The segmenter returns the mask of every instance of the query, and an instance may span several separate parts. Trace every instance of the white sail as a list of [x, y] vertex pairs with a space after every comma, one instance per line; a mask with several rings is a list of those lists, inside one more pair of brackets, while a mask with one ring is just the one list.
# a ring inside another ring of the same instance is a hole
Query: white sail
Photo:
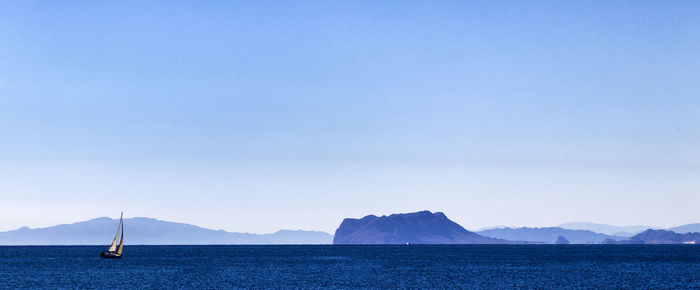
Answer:
[[118, 227], [113, 241], [110, 246], [108, 250], [108, 252], [113, 252], [115, 251], [117, 246], [117, 242], [122, 224], [123, 213], [122, 212], [122, 217], [120, 217], [120, 223]]
[[121, 226], [121, 237], [118, 248], [117, 253], [119, 255], [123, 254], [122, 253], [123, 247], [124, 232], [123, 227], [123, 222], [124, 221], [120, 222]]

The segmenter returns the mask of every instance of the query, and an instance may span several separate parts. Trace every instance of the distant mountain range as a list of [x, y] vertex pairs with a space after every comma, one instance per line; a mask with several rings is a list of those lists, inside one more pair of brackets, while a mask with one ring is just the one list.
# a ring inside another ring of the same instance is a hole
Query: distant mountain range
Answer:
[[700, 243], [700, 232], [688, 233], [683, 234], [672, 232], [674, 231], [648, 229], [648, 230], [622, 241], [616, 241], [608, 240], [603, 243], [610, 244], [682, 244], [686, 243], [691, 244], [696, 244]]
[[333, 244], [461, 244], [501, 244], [514, 243], [505, 240], [487, 237], [468, 231], [458, 224], [448, 219], [445, 214], [438, 212], [422, 211], [413, 213], [399, 214], [378, 217], [374, 215], [369, 215], [359, 219], [345, 218], [335, 233]]
[[[638, 238], [635, 242], [625, 242], [630, 239], [652, 228], [645, 226], [614, 226], [601, 224], [582, 222], [572, 222], [563, 224], [557, 227], [528, 228], [530, 227], [515, 228], [501, 227], [477, 231], [479, 234], [490, 237], [511, 240], [526, 241], [536, 243], [546, 243], [550, 244], [555, 243], [559, 236], [563, 237], [572, 244], [607, 243], [640, 243]], [[670, 228], [667, 230], [680, 234], [687, 233], [700, 232], [700, 223], [694, 223]]]
[[[283, 230], [270, 234], [257, 234], [228, 232], [223, 230], [212, 230], [188, 224], [163, 221], [151, 218], [138, 217], [124, 219], [125, 244], [137, 245], [212, 244], [331, 244], [334, 236], [324, 232], [314, 231], [301, 231]], [[109, 244], [115, 235], [119, 220], [104, 217], [76, 223], [66, 224], [43, 228], [32, 229], [25, 227], [15, 230], [0, 232], [0, 245], [92, 245]]]
[[625, 226], [616, 226], [596, 223], [584, 222], [570, 222], [559, 225], [558, 227], [566, 229], [575, 230], [586, 230], [594, 232], [613, 236], [630, 237], [645, 230], [652, 228], [652, 227], [643, 225]]
[[[557, 226], [565, 229], [580, 230], [588, 230], [594, 232], [615, 236], [630, 237], [649, 229], [662, 230], [660, 228], [641, 225], [629, 226], [616, 226], [603, 224], [584, 222], [571, 222]], [[700, 232], [700, 223], [695, 223], [691, 224], [687, 224], [669, 228], [665, 229], [677, 233], [685, 233]]]
[[[468, 231], [458, 224], [450, 220], [441, 212], [432, 213], [428, 211], [423, 211], [414, 213], [396, 214], [379, 217], [371, 214], [360, 219], [346, 218], [336, 231], [333, 244], [496, 244], [585, 244], [618, 243], [623, 244], [684, 243], [695, 242], [700, 234], [679, 234], [669, 231], [648, 229], [644, 232], [645, 226], [618, 227], [591, 223], [570, 223], [563, 225], [570, 227], [590, 227], [609, 232], [622, 233], [626, 235], [610, 235], [582, 229], [567, 229], [562, 227], [524, 228], [495, 228], [472, 232]], [[676, 227], [675, 229], [691, 231], [695, 229], [695, 224]], [[629, 235], [638, 231], [644, 231], [635, 235]]]
[[700, 223], [696, 223], [692, 224], [688, 224], [675, 227], [669, 228], [666, 230], [672, 231], [676, 233], [699, 233], [700, 231]]
[[625, 239], [627, 237], [617, 236], [613, 236], [594, 232], [587, 230], [572, 230], [559, 227], [552, 227], [534, 228], [525, 227], [521, 228], [503, 228], [478, 231], [477, 233], [489, 237], [510, 240], [514, 240], [550, 244], [554, 244], [561, 236], [569, 243], [574, 244], [601, 243], [607, 239], [616, 241]]
[[[569, 243], [574, 244], [603, 243], [635, 244], [700, 242], [700, 223], [688, 224], [670, 228], [666, 230], [650, 229], [643, 226], [631, 226], [621, 227], [590, 223], [569, 223], [556, 227], [528, 228], [493, 228], [472, 233], [449, 219], [441, 212], [422, 211], [413, 213], [395, 214], [380, 217], [371, 215], [358, 219], [346, 218], [337, 230], [335, 236], [320, 231], [299, 231], [283, 230], [269, 234], [239, 233], [208, 229], [189, 224], [163, 221], [151, 218], [140, 217], [125, 219], [125, 241], [127, 245], [223, 244], [404, 244], [408, 242], [415, 244], [492, 244], [515, 243]], [[108, 244], [113, 239], [119, 220], [103, 217], [82, 222], [32, 229], [25, 227], [15, 230], [0, 232], [0, 245], [95, 245]]]

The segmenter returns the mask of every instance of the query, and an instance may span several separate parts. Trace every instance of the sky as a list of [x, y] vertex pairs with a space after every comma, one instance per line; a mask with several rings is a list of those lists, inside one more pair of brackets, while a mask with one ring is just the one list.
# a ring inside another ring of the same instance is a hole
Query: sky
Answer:
[[344, 218], [428, 210], [442, 212], [469, 230], [494, 225], [523, 226], [550, 226], [572, 221], [587, 221], [618, 225], [645, 225], [665, 227], [700, 221], [700, 2], [696, 1], [632, 1], [103, 1], [0, 1], [0, 231], [75, 222], [103, 216], [144, 216], [239, 232], [267, 233], [282, 229], [334, 231]]

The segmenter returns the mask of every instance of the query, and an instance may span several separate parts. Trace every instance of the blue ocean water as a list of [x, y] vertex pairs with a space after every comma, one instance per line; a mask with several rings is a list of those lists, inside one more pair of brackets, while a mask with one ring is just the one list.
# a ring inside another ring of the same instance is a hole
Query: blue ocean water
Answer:
[[454, 245], [436, 246], [422, 245], [400, 246], [326, 246], [125, 246], [123, 258], [118, 260], [103, 260], [98, 256], [105, 246], [0, 246], [0, 288], [240, 288], [448, 288], [657, 288], [700, 288], [700, 246], [690, 245]]

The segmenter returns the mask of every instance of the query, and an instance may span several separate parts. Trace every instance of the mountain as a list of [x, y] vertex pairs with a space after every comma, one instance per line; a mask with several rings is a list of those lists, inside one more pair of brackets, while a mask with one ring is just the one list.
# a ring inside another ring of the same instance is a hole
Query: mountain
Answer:
[[700, 223], [695, 223], [693, 224], [688, 224], [674, 227], [667, 229], [669, 230], [678, 233], [694, 233], [700, 232]]
[[615, 242], [617, 244], [672, 244], [695, 243], [695, 244], [700, 243], [700, 233], [691, 233], [681, 234], [673, 232], [673, 231], [649, 229], [645, 231], [627, 239], [627, 240]]
[[[138, 245], [205, 244], [330, 244], [334, 237], [328, 233], [312, 231], [298, 231], [282, 230], [272, 234], [260, 234], [238, 233], [208, 229], [189, 224], [163, 221], [151, 218], [137, 217], [124, 219], [125, 244]], [[86, 221], [43, 228], [32, 229], [25, 227], [13, 231], [0, 232], [0, 245], [92, 245], [109, 244], [115, 235], [119, 220], [103, 217]]]
[[570, 241], [563, 237], [564, 236], [560, 236], [556, 239], [555, 244], [570, 244]]
[[476, 233], [489, 237], [501, 239], [522, 241], [544, 243], [551, 244], [555, 243], [560, 235], [573, 244], [602, 243], [604, 239], [619, 240], [623, 240], [625, 237], [607, 235], [593, 232], [588, 230], [573, 230], [556, 227], [551, 227], [535, 228], [524, 227], [520, 228], [504, 228], [479, 231]]
[[558, 227], [566, 229], [577, 230], [586, 230], [598, 233], [615, 236], [630, 237], [634, 235], [652, 227], [642, 225], [628, 226], [617, 226], [602, 224], [586, 222], [570, 222], [559, 225]]
[[505, 244], [514, 242], [486, 237], [467, 230], [458, 224], [448, 219], [445, 214], [438, 212], [423, 211], [414, 213], [396, 214], [378, 217], [374, 215], [369, 215], [359, 219], [345, 218], [335, 233], [333, 244], [404, 244], [408, 243], [415, 244]]

